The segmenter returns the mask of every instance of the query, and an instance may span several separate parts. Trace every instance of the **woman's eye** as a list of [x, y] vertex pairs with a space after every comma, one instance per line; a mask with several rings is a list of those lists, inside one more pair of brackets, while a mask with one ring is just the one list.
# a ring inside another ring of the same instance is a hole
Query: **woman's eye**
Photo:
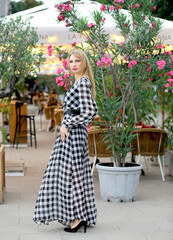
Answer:
[[76, 60], [76, 62], [80, 62], [80, 60]]

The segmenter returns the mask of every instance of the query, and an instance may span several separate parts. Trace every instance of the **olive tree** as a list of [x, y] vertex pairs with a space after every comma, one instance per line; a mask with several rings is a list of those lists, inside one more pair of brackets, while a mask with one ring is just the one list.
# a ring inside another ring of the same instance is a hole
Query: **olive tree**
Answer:
[[31, 27], [29, 19], [28, 18], [25, 22], [21, 17], [17, 17], [19, 18], [7, 20], [6, 18], [0, 18], [0, 98], [10, 97], [15, 89], [21, 89], [22, 86], [24, 86], [24, 81], [25, 77], [29, 74], [36, 74], [36, 69], [38, 69], [40, 65], [44, 60], [42, 51], [37, 51], [36, 43], [38, 42], [38, 37], [37, 33], [33, 27]]

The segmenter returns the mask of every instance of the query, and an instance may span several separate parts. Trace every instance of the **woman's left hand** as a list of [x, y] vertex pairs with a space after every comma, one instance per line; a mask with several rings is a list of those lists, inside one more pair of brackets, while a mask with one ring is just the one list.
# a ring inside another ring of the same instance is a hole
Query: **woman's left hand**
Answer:
[[61, 139], [62, 142], [64, 142], [67, 137], [68, 140], [68, 129], [66, 128], [62, 125], [60, 129]]

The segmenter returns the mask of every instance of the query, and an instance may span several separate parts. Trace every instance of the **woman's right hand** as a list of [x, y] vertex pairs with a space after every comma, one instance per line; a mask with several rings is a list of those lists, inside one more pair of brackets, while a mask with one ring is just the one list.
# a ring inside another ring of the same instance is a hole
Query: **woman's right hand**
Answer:
[[61, 139], [62, 142], [64, 142], [67, 137], [68, 140], [68, 129], [66, 128], [62, 125], [60, 129]]

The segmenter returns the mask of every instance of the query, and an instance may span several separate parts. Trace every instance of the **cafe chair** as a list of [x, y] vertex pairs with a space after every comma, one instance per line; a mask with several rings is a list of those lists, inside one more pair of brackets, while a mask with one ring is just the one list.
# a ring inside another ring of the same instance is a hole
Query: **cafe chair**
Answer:
[[50, 125], [51, 127], [51, 121], [54, 120], [54, 109], [56, 108], [55, 104], [54, 106], [45, 106], [43, 110], [46, 121], [45, 127], [45, 131], [47, 131], [48, 133], [49, 129]]
[[88, 139], [89, 155], [90, 157], [94, 157], [93, 164], [90, 166], [92, 166], [92, 170], [91, 171], [93, 176], [93, 174], [95, 165], [99, 162], [99, 158], [102, 157], [112, 157], [112, 152], [111, 154], [110, 150], [107, 150], [108, 144], [102, 141], [103, 133], [101, 130], [96, 129], [92, 129], [88, 131]]
[[30, 142], [31, 148], [32, 146], [32, 139], [34, 136], [35, 144], [35, 148], [37, 148], [36, 136], [35, 119], [35, 115], [33, 114], [21, 114], [21, 108], [24, 104], [24, 102], [17, 102], [15, 103], [16, 117], [16, 121], [14, 137], [13, 144], [13, 148], [16, 142], [16, 150], [18, 147], [19, 139], [26, 139], [27, 137], [27, 130], [22, 130], [22, 124], [24, 120], [29, 120], [29, 126]]
[[[165, 181], [165, 166], [164, 162], [165, 146], [167, 137], [167, 133], [165, 130], [157, 128], [144, 128], [140, 129], [134, 130], [134, 133], [138, 135], [134, 138], [131, 145], [132, 145], [132, 149], [133, 149], [131, 153], [138, 156], [137, 159], [137, 163], [141, 162], [140, 161], [140, 157], [143, 156], [149, 172], [151, 172], [151, 159], [149, 158], [146, 159], [146, 157], [155, 157], [158, 159], [162, 180]], [[162, 156], [162, 162], [160, 156], [161, 156]], [[149, 162], [146, 161], [148, 160]]]
[[54, 137], [56, 137], [56, 133], [58, 129], [59, 130], [61, 123], [63, 119], [63, 110], [61, 109], [54, 109], [54, 116], [55, 126], [54, 133]]

